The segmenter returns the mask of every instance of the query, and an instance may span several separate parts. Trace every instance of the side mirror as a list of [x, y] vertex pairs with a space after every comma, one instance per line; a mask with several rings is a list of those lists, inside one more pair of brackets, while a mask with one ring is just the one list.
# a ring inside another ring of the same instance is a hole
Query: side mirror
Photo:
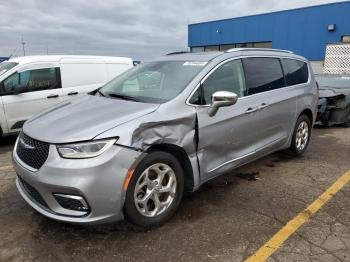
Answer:
[[22, 85], [17, 85], [11, 88], [11, 93], [12, 91], [13, 95], [17, 95], [22, 93], [27, 92], [29, 91], [27, 87]]
[[217, 112], [220, 107], [225, 107], [233, 105], [237, 102], [238, 98], [238, 95], [232, 92], [224, 91], [217, 91], [219, 92], [215, 92], [212, 96], [212, 102], [210, 107], [208, 111], [208, 115], [211, 117], [213, 117]]

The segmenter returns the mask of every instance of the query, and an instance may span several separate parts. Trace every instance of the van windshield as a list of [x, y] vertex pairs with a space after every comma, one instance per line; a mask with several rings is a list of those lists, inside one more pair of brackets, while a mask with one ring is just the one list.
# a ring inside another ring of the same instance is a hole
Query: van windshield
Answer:
[[17, 65], [18, 65], [18, 63], [10, 62], [1, 62], [0, 65], [0, 75], [4, 74], [6, 72]]
[[203, 68], [206, 64], [206, 62], [173, 61], [156, 61], [138, 65], [115, 78], [111, 81], [103, 86], [99, 91], [100, 95], [108, 97], [152, 103], [160, 103], [168, 101], [172, 99], [182, 92], [186, 86]]

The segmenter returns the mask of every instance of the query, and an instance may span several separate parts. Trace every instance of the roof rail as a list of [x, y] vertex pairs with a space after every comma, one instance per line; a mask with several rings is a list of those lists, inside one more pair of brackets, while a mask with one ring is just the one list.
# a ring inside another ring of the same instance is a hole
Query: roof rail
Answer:
[[191, 52], [187, 51], [176, 51], [178, 52], [174, 52], [166, 54], [167, 56], [171, 55], [175, 55], [189, 53]]
[[233, 49], [229, 49], [224, 52], [228, 53], [232, 52], [247, 51], [263, 51], [276, 52], [280, 52], [293, 54], [293, 52], [288, 50], [277, 49], [265, 48], [231, 48]]

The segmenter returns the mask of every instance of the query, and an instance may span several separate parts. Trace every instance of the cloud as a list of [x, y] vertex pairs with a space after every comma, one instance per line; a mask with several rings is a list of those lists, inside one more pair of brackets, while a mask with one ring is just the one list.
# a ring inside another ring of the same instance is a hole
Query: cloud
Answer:
[[147, 60], [169, 52], [187, 50], [187, 25], [190, 23], [234, 17], [259, 13], [274, 11], [337, 1], [309, 0], [282, 1], [274, 0], [263, 1], [259, 0], [236, 1], [222, 0], [211, 1], [205, 0], [171, 0], [167, 1], [161, 0], [151, 0], [147, 1], [135, 0], [108, 0], [102, 1], [64, 0], [58, 1], [36, 0], [13, 0], [9, 1], [1, 0], [0, 5], [1, 14], [0, 19], [0, 56], [10, 55], [16, 47], [15, 55], [22, 55], [21, 38], [22, 34], [26, 44], [26, 53], [31, 55], [40, 54], [46, 54], [47, 50], [51, 54], [76, 54], [126, 56], [136, 59]]

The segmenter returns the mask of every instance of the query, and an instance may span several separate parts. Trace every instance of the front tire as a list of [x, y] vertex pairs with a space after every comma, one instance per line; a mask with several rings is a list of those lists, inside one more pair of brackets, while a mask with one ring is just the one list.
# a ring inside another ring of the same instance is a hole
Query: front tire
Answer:
[[308, 146], [310, 140], [311, 132], [311, 121], [308, 116], [304, 115], [301, 115], [298, 119], [295, 126], [292, 139], [291, 146], [290, 148], [293, 153], [298, 156], [302, 155], [306, 150]]
[[129, 184], [126, 194], [124, 209], [125, 216], [128, 221], [137, 226], [144, 228], [153, 228], [161, 225], [171, 218], [176, 211], [182, 199], [184, 188], [184, 177], [183, 170], [178, 160], [172, 155], [166, 152], [156, 151], [148, 154], [139, 164], [136, 168]]

